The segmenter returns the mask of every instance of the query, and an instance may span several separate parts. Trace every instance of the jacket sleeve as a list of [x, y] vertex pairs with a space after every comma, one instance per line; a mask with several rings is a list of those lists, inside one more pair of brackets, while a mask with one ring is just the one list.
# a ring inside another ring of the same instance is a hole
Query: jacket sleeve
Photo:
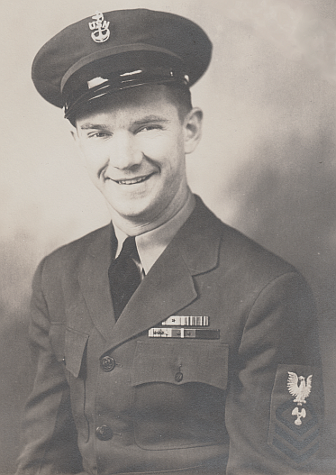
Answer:
[[236, 361], [233, 364], [233, 368], [226, 406], [226, 424], [230, 439], [230, 452], [226, 475], [258, 474], [277, 475], [307, 473], [313, 470], [313, 460], [317, 454], [320, 434], [320, 415], [323, 403], [318, 346], [318, 335], [314, 304], [310, 291], [302, 277], [297, 272], [289, 272], [278, 277], [263, 288], [253, 303], [246, 320]]
[[26, 405], [25, 416], [23, 424], [23, 432], [24, 446], [18, 461], [18, 468], [17, 475], [47, 475], [63, 473], [77, 473], [82, 471], [81, 459], [77, 445], [77, 434], [71, 411], [69, 389], [64, 373], [62, 361], [56, 357], [51, 344], [50, 335], [51, 325], [48, 312], [48, 307], [42, 291], [43, 271], [44, 261], [42, 261], [36, 272], [33, 283], [33, 293], [31, 303], [31, 315], [29, 335], [33, 359], [37, 369], [33, 390]]

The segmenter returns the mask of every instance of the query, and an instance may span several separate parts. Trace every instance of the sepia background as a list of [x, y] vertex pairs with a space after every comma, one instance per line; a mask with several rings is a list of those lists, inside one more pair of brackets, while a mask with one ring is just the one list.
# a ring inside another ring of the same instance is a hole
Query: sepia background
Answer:
[[1, 79], [0, 257], [0, 473], [13, 474], [19, 447], [19, 428], [24, 402], [30, 390], [32, 377], [27, 341], [27, 312], [32, 274], [41, 258], [55, 248], [109, 222], [103, 199], [89, 182], [60, 110], [46, 103], [35, 90], [30, 78], [31, 63], [36, 52], [48, 39], [70, 23], [94, 14], [96, 10], [107, 11], [115, 9], [143, 7], [172, 12], [186, 16], [200, 24], [208, 33], [214, 44], [212, 65], [202, 80], [193, 87], [194, 104], [203, 108], [205, 121], [202, 141], [195, 153], [188, 157], [189, 180], [192, 188], [219, 217], [291, 262], [304, 274], [312, 287], [318, 304], [326, 399], [326, 421], [323, 441], [324, 459], [320, 464], [320, 472], [336, 473], [336, 353], [335, 294], [336, 254], [336, 2], [331, 0], [18, 0], [14, 3], [4, 0], [0, 3]]

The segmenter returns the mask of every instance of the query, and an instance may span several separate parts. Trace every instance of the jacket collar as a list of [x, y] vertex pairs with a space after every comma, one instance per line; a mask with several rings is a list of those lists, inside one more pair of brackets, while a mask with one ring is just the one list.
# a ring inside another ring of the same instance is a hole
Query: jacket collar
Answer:
[[92, 243], [79, 271], [79, 281], [92, 321], [106, 341], [105, 352], [115, 347], [154, 326], [188, 305], [197, 298], [197, 293], [192, 276], [209, 271], [217, 266], [221, 229], [221, 223], [205, 206], [200, 198], [196, 197], [196, 207], [191, 215], [153, 266], [126, 306], [115, 324], [109, 286], [108, 273], [111, 257], [111, 238], [112, 226], [102, 228]]
[[191, 275], [195, 275], [212, 270], [217, 264], [218, 260], [219, 248], [222, 232], [223, 223], [207, 208], [199, 197], [195, 195], [196, 199], [196, 205], [194, 211], [175, 237], [171, 244], [173, 246], [177, 246], [184, 261], [189, 270]]

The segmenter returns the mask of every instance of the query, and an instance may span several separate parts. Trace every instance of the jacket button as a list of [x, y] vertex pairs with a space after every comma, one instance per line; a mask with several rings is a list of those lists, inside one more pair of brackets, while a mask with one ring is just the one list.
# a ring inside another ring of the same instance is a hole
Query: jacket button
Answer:
[[175, 375], [175, 381], [177, 382], [181, 382], [183, 379], [183, 373], [179, 371], [179, 373], [178, 371]]
[[102, 426], [97, 427], [95, 431], [96, 435], [97, 438], [102, 441], [105, 441], [109, 440], [113, 437], [113, 433], [110, 427], [106, 425], [102, 425]]
[[113, 358], [109, 356], [104, 356], [106, 357], [101, 358], [100, 362], [100, 366], [103, 371], [108, 372], [112, 371], [114, 368], [116, 364], [114, 359]]

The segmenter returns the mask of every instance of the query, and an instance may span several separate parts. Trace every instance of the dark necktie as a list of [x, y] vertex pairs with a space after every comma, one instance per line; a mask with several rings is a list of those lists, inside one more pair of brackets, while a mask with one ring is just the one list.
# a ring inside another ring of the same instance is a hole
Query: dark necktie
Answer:
[[135, 237], [128, 237], [123, 244], [122, 250], [118, 257], [111, 263], [108, 273], [110, 282], [110, 286], [115, 318], [117, 321], [124, 308], [141, 281], [140, 271], [134, 261], [140, 261], [135, 242]]

